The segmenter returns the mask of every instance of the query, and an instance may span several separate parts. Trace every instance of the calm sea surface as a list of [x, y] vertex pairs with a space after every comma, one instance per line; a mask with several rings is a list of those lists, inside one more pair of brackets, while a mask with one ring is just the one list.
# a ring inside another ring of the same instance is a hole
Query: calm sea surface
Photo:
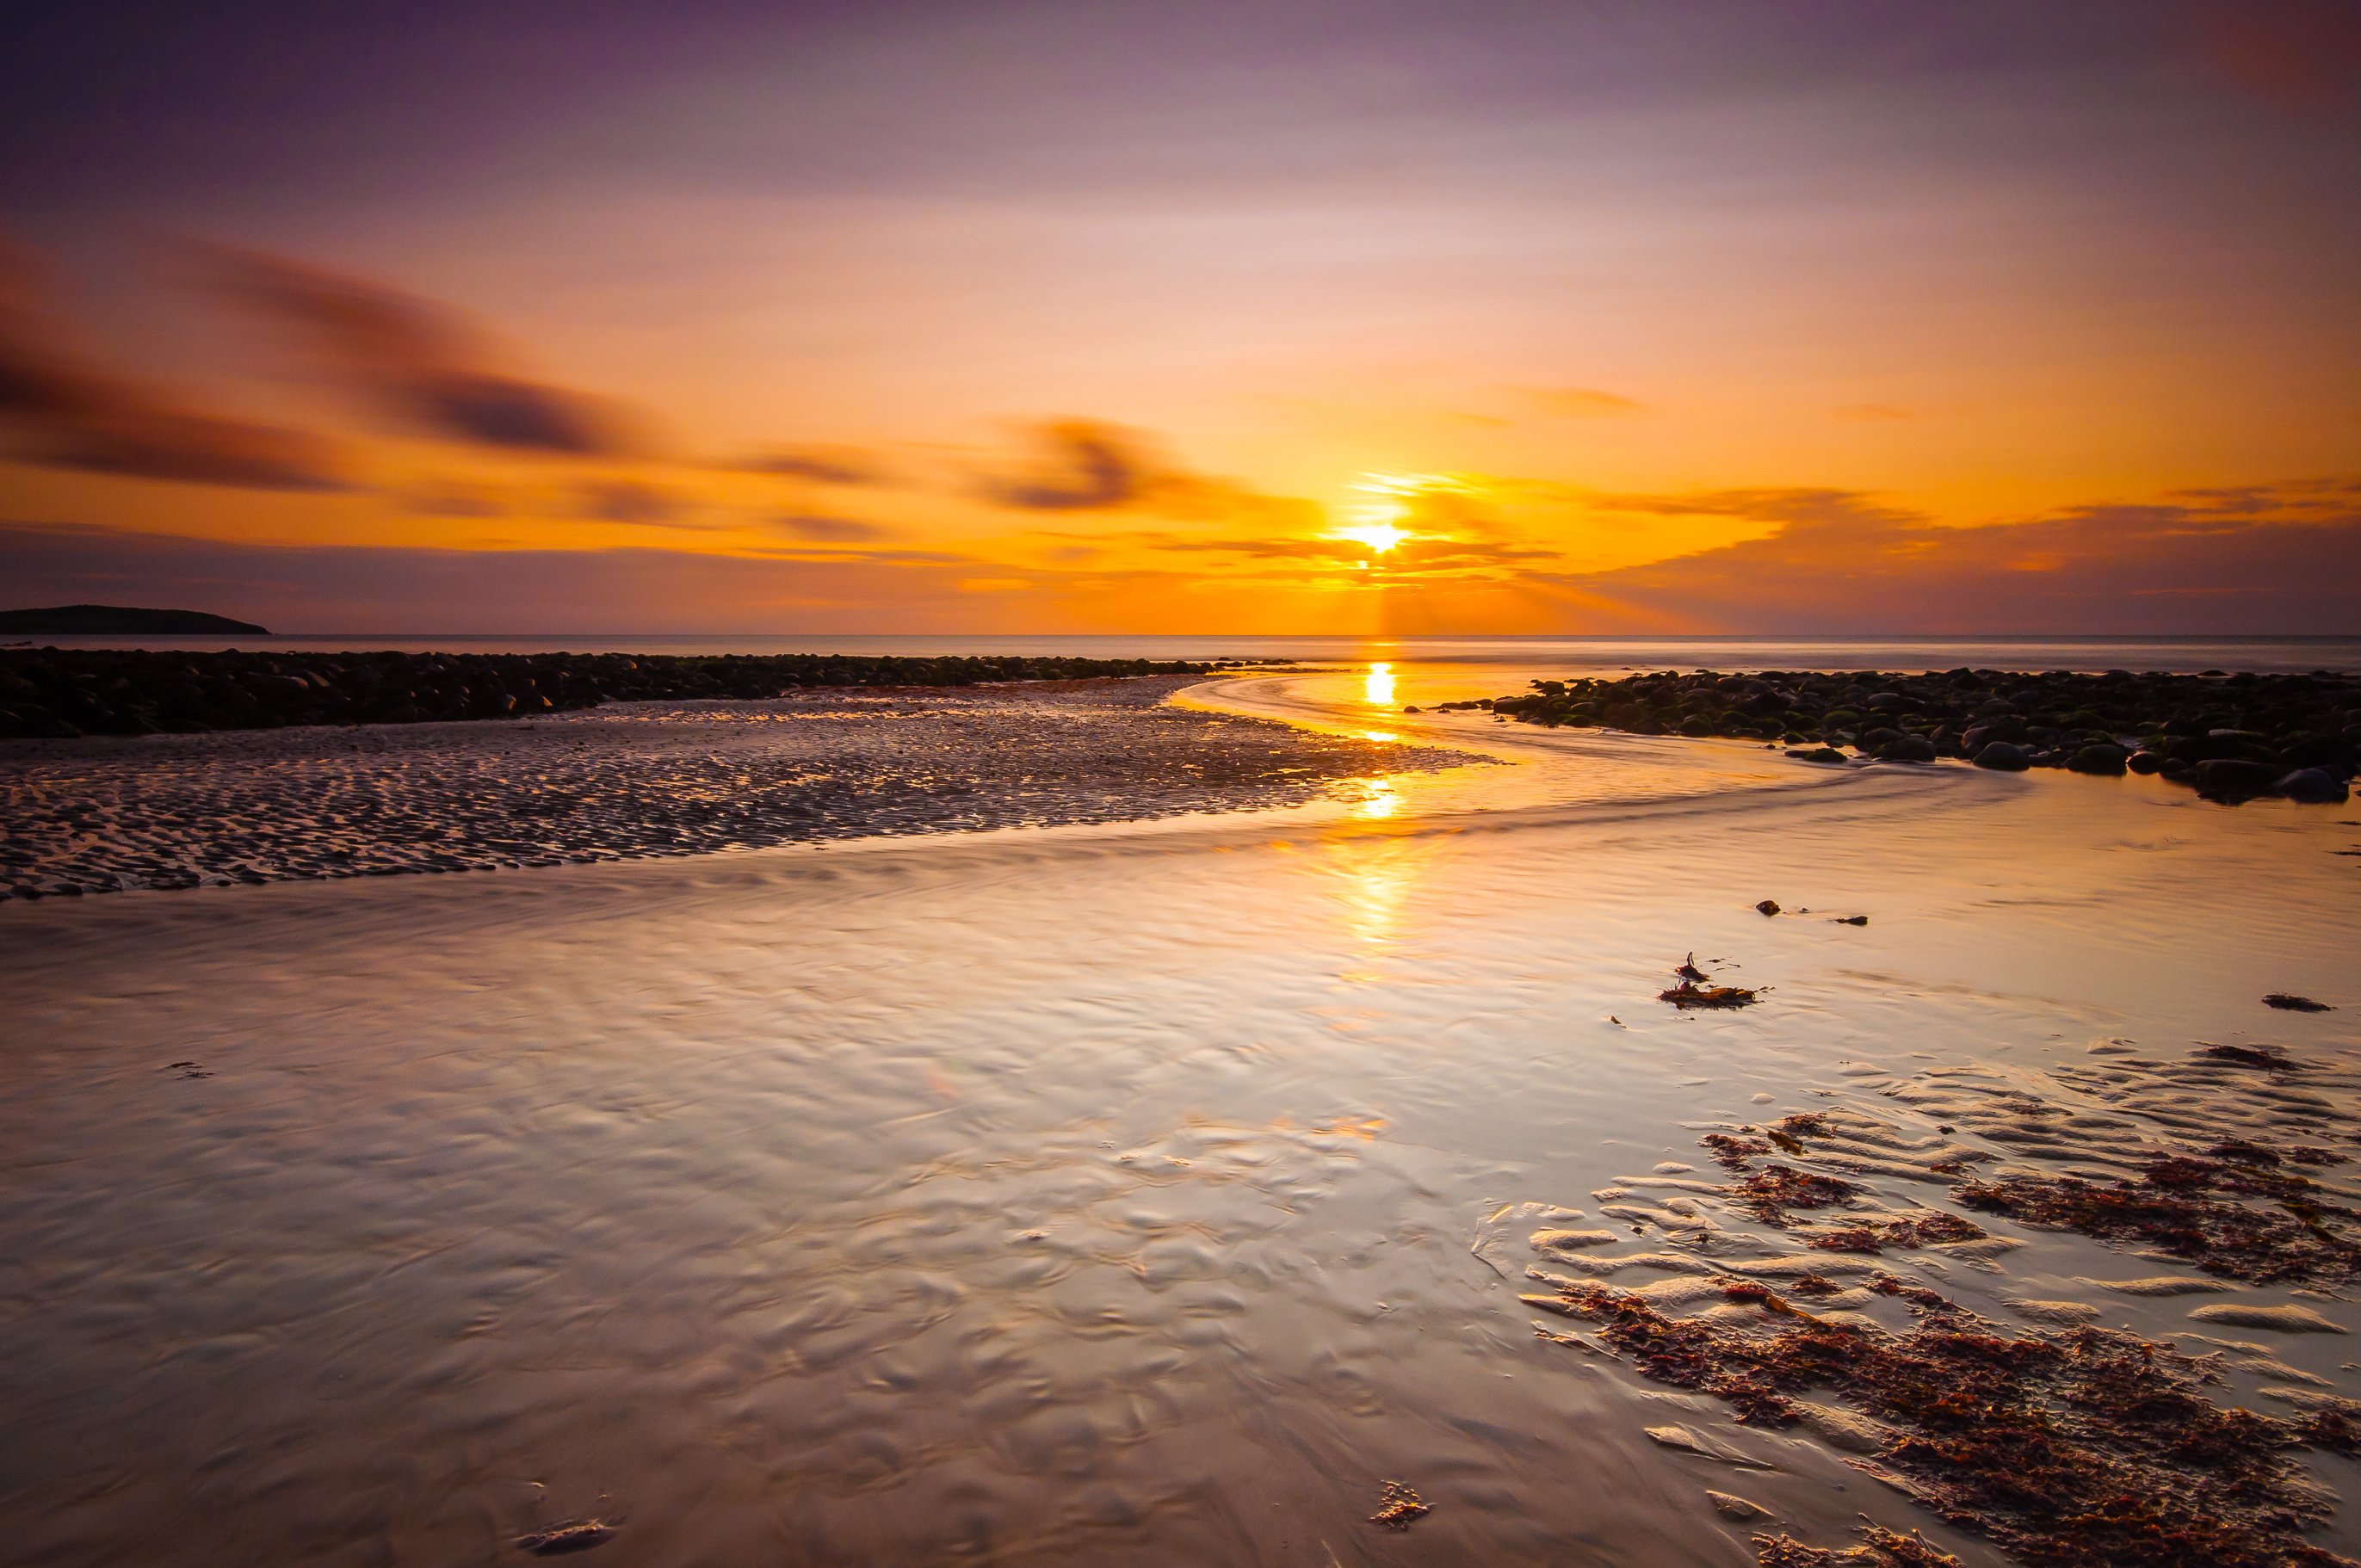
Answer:
[[1961, 666], [2039, 670], [2349, 670], [2361, 668], [2361, 637], [2253, 638], [1923, 638], [1853, 639], [1505, 637], [1038, 636], [478, 635], [383, 633], [279, 635], [266, 640], [226, 638], [43, 638], [31, 641], [66, 646], [194, 649], [236, 646], [333, 651], [623, 652], [657, 653], [799, 652], [928, 655], [1027, 654], [1168, 659], [1253, 658], [1319, 663], [1373, 661], [1543, 666], [1554, 672], [1636, 669], [1939, 669]]
[[[1534, 1333], [1522, 1215], [1646, 1201], [1720, 1178], [1696, 1142], [1711, 1126], [1847, 1105], [1933, 1139], [1927, 1084], [1996, 1084], [2023, 1103], [2103, 1099], [2084, 1075], [2114, 1050], [2179, 1062], [2202, 1041], [2276, 1042], [2323, 1067], [2289, 1115], [2351, 1113], [2332, 1065], [2361, 1056], [2361, 828], [2352, 808], [2210, 806], [2158, 781], [1899, 767], [1821, 771], [1749, 746], [1550, 731], [1398, 710], [1555, 669], [1711, 665], [2351, 667], [2355, 643], [1453, 643], [1339, 642], [874, 639], [861, 650], [1280, 654], [1346, 668], [1208, 682], [1191, 701], [1486, 751], [1499, 764], [1368, 781], [1330, 806], [1124, 827], [1014, 831], [479, 875], [280, 884], [0, 907], [0, 1536], [12, 1563], [497, 1563], [527, 1530], [590, 1516], [616, 1526], [596, 1563], [1748, 1563], [1747, 1530], [1707, 1506], [1708, 1486], [1756, 1498], [1803, 1538], [1840, 1545], [1860, 1512], [1995, 1563], [1806, 1434], [1735, 1428], [1718, 1407]], [[2108, 1296], [2090, 1283], [2161, 1268], [2075, 1236], [2011, 1232], [2024, 1246], [1925, 1277], [2004, 1322], [2028, 1299], [2085, 1300], [2147, 1333], [2190, 1332], [2192, 1299]], [[1766, 992], [1748, 1012], [1684, 1016], [1653, 999], [1686, 953]], [[2342, 1394], [2359, 1396], [2348, 1338], [2230, 1331]], [[1435, 1509], [1401, 1535], [1368, 1524], [1382, 1479], [1412, 1485]], [[852, 641], [551, 640], [499, 645], [846, 649]], [[1667, 1450], [1644, 1433], [1674, 1422], [1746, 1451], [1746, 1469]], [[2272, 990], [2339, 1003], [2310, 1017], [2262, 1009]], [[1877, 1179], [1895, 1201], [1942, 1201], [1941, 1185]], [[2317, 1539], [2350, 1553], [2361, 1541], [2351, 1508]], [[2301, 1299], [2357, 1328], [2349, 1302]]]

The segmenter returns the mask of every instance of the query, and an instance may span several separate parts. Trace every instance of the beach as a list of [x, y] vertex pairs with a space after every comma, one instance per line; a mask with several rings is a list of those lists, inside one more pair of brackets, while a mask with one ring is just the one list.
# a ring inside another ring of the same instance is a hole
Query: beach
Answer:
[[[1746, 1420], [1726, 1388], [1664, 1376], [1616, 1326], [1621, 1297], [1719, 1331], [1779, 1332], [1779, 1307], [1896, 1342], [1952, 1312], [2011, 1338], [2120, 1332], [2199, 1358], [2205, 1400], [2294, 1423], [2361, 1395], [2343, 1254], [2222, 1273], [2155, 1235], [2092, 1236], [1971, 1198], [2144, 1179], [2163, 1160], [2282, 1159], [2327, 1235], [2348, 1238], [2361, 1104], [2352, 934], [2361, 927], [2361, 829], [2350, 807], [2211, 803], [2163, 780], [1882, 762], [1828, 768], [1738, 740], [1550, 729], [1433, 706], [1519, 689], [1503, 668], [1403, 663], [1023, 696], [894, 695], [811, 716], [596, 709], [560, 720], [333, 733], [301, 768], [237, 735], [39, 745], [192, 745], [196, 773], [280, 791], [290, 842], [339, 825], [329, 781], [401, 776], [410, 820], [566, 787], [599, 800], [611, 836], [708, 766], [736, 793], [786, 729], [902, 804], [883, 833], [465, 875], [314, 878], [0, 905], [6, 1030], [0, 1307], [18, 1353], [1, 1369], [0, 1508], [27, 1563], [500, 1561], [578, 1541], [600, 1563], [1752, 1563], [1761, 1535], [1839, 1549], [1866, 1519], [1977, 1564], [2006, 1563], [2006, 1525], [1951, 1513], [1908, 1459], [1906, 1411], [1822, 1386], [1785, 1420]], [[2355, 1554], [2351, 1460], [2318, 1444], [2275, 1450], [2282, 1539]], [[188, 833], [129, 785], [82, 834], [103, 868], [123, 824]], [[1753, 1004], [1697, 1011], [1662, 1000], [1685, 960]], [[1065, 773], [1112, 733], [1140, 751], [1120, 772]], [[1068, 786], [1028, 783], [1015, 733], [1041, 740]], [[1811, 1176], [1828, 1201], [1765, 1206]], [[38, 822], [74, 825], [55, 783]], [[982, 797], [945, 813], [943, 779]]]
[[1466, 762], [1470, 757], [1165, 705], [1192, 676], [1155, 676], [946, 688], [880, 687], [807, 691], [761, 702], [620, 702], [539, 718], [236, 729], [205, 734], [0, 741], [0, 789], [9, 803], [0, 896], [32, 897], [329, 877], [500, 870], [896, 834], [1130, 819], [1303, 803], [1395, 772]]

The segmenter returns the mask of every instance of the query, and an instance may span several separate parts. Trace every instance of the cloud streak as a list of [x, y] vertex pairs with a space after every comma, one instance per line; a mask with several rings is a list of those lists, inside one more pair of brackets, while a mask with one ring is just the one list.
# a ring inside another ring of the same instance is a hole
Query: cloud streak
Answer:
[[344, 488], [333, 446], [320, 436], [287, 427], [200, 411], [149, 386], [109, 372], [67, 345], [61, 324], [23, 258], [0, 248], [0, 422], [14, 428], [22, 443], [13, 455], [37, 465], [117, 476], [260, 489], [314, 491]]
[[2361, 632], [2361, 480], [2336, 479], [2177, 493], [2155, 503], [2084, 506], [2045, 518], [1972, 528], [1946, 527], [1859, 492], [1820, 488], [1733, 490], [1679, 496], [1599, 497], [1602, 509], [1754, 518], [1779, 525], [1768, 536], [1644, 565], [1586, 575], [1536, 574], [1533, 577], [1714, 630], [2069, 633], [2081, 631]]
[[298, 330], [338, 378], [365, 395], [380, 411], [412, 428], [445, 438], [515, 453], [568, 456], [626, 455], [635, 444], [628, 417], [608, 401], [523, 378], [499, 367], [478, 330], [445, 307], [376, 283], [273, 257], [222, 247], [207, 247], [214, 274], [233, 297]]

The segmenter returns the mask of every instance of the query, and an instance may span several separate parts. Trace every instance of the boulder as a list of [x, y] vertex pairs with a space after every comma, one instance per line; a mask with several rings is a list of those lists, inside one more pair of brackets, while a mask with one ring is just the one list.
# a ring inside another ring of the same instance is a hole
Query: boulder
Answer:
[[2031, 765], [2031, 760], [2022, 747], [2011, 742], [1995, 740], [1986, 744], [1974, 753], [1972, 760], [1975, 766], [1996, 771], [2024, 772]]
[[2349, 788], [2345, 782], [2322, 769], [2307, 768], [2290, 772], [2277, 782], [2277, 792], [2290, 800], [2304, 804], [2342, 805], [2349, 798]]
[[2274, 793], [2286, 771], [2273, 764], [2239, 759], [2218, 758], [2198, 762], [2191, 772], [2199, 794], [2209, 798], [2235, 801]]
[[2165, 765], [2165, 759], [2157, 752], [2144, 750], [2130, 755], [2126, 760], [2126, 766], [2131, 773], [2143, 775], [2151, 775], [2159, 772]]
[[2072, 772], [2101, 776], [2122, 776], [2127, 770], [2127, 756], [2120, 746], [2110, 745], [2088, 745], [2077, 751], [2068, 759], [2067, 767]]

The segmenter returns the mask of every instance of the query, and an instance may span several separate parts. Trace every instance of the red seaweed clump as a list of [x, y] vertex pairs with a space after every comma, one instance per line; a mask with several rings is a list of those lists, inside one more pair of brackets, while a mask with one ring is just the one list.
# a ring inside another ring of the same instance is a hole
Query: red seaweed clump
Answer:
[[2070, 1176], [2016, 1175], [1956, 1184], [1952, 1194], [1970, 1209], [2003, 1214], [2033, 1225], [2148, 1245], [2215, 1275], [2257, 1283], [2297, 1281], [2343, 1282], [2361, 1278], [2361, 1243], [2329, 1223], [2361, 1218], [2346, 1208], [2323, 1201], [2310, 1179], [2279, 1168], [2280, 1156], [2268, 1148], [2235, 1140], [2216, 1146], [2207, 1156], [2169, 1156], [2150, 1162], [2138, 1179], [2103, 1183]]
[[1699, 1141], [1725, 1168], [1736, 1172], [1747, 1170], [1751, 1157], [1769, 1153], [1773, 1146], [1762, 1138], [1715, 1133], [1707, 1135]]
[[1840, 1549], [1816, 1548], [1784, 1534], [1756, 1534], [1752, 1539], [1759, 1568], [1959, 1568], [1959, 1558], [1938, 1551], [1916, 1531], [1905, 1536], [1866, 1521], [1857, 1531], [1864, 1538], [1861, 1546]]
[[1848, 1202], [1862, 1190], [1858, 1184], [1833, 1177], [1799, 1171], [1773, 1163], [1746, 1175], [1739, 1181], [1720, 1190], [1737, 1205], [1765, 1223], [1784, 1227], [1788, 1211], [1829, 1208]]
[[[1912, 1298], [1918, 1320], [1904, 1333], [1859, 1319], [1819, 1319], [1751, 1281], [1726, 1293], [1765, 1309], [1766, 1317], [1670, 1318], [1643, 1298], [1587, 1281], [1560, 1287], [1558, 1310], [1598, 1323], [1600, 1337], [1653, 1379], [1717, 1396], [1745, 1423], [1785, 1425], [1798, 1418], [1800, 1398], [1822, 1390], [1879, 1422], [1889, 1434], [1873, 1456], [1849, 1461], [1953, 1523], [1979, 1530], [2014, 1556], [2048, 1568], [2282, 1568], [2346, 1562], [2303, 1541], [2302, 1532], [2327, 1517], [2332, 1499], [2305, 1477], [2290, 1455], [2307, 1446], [2349, 1451], [2357, 1405], [2332, 1404], [2292, 1420], [2213, 1404], [2200, 1390], [2219, 1376], [2203, 1362], [2133, 1335], [2092, 1327], [2013, 1334], [1927, 1289], [1894, 1281], [1884, 1293]], [[1886, 1553], [1811, 1555], [1818, 1550], [1776, 1538], [1758, 1543], [1759, 1561], [1773, 1564], [1937, 1563], [1886, 1542]]]
[[1988, 1234], [1970, 1221], [1940, 1211], [1887, 1220], [1877, 1224], [1857, 1223], [1817, 1234], [1808, 1240], [1809, 1246], [1824, 1250], [1879, 1254], [1888, 1247], [1909, 1250], [1934, 1244], [1980, 1239]]

